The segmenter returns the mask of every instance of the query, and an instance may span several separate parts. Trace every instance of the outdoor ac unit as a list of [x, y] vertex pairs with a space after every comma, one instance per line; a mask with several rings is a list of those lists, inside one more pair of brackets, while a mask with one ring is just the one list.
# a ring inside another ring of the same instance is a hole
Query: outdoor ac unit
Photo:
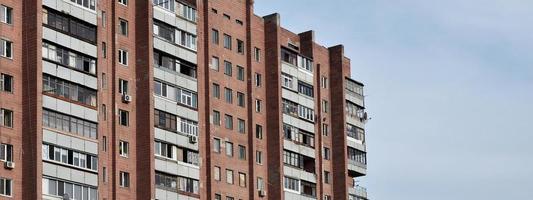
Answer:
[[189, 137], [189, 142], [193, 144], [197, 143], [198, 141], [198, 140], [197, 136], [191, 135]]
[[262, 190], [258, 190], [258, 195], [261, 197], [265, 197], [266, 195], [266, 191], [261, 189]]
[[130, 95], [124, 94], [122, 100], [123, 98], [123, 102], [128, 103], [132, 101], [132, 97]]
[[5, 162], [5, 168], [8, 169], [14, 169], [15, 167], [15, 163], [13, 162]]

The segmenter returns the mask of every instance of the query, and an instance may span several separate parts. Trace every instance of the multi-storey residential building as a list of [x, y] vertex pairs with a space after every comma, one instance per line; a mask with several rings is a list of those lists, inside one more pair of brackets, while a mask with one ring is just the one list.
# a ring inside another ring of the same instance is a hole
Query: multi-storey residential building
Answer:
[[365, 189], [358, 186], [355, 179], [366, 174], [366, 147], [364, 125], [366, 117], [362, 84], [350, 78], [350, 60], [344, 56], [343, 46], [323, 47], [315, 42], [313, 31], [296, 34], [281, 27], [278, 13], [263, 17], [253, 14], [253, 0], [23, 0], [0, 0], [0, 163], [0, 199], [161, 199], [301, 199], [367, 199]]

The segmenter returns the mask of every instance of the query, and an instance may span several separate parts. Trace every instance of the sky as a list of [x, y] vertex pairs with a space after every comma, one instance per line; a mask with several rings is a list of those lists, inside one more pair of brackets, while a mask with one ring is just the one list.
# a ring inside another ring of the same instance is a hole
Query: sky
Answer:
[[503, 200], [533, 200], [533, 1], [528, 0], [322, 0], [255, 0], [255, 14], [262, 16], [276, 12], [280, 13], [282, 26], [297, 33], [315, 29], [316, 41], [326, 46], [345, 44], [345, 55], [351, 58], [352, 78], [365, 83], [366, 107], [371, 118], [366, 127], [368, 155], [368, 175], [361, 180], [361, 185], [366, 186], [371, 200]]

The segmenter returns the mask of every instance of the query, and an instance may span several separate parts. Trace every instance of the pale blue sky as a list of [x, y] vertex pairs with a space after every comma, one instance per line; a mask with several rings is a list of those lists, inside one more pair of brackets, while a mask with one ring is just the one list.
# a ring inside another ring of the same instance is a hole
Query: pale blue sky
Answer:
[[372, 200], [503, 200], [533, 200], [533, 0], [327, 0], [256, 0], [255, 8], [258, 15], [265, 15], [275, 12], [281, 13], [282, 25], [295, 32], [314, 30], [318, 41], [326, 46], [344, 43], [346, 55], [352, 59], [352, 77], [366, 84], [366, 104], [372, 120], [367, 124], [367, 137], [369, 170], [362, 182], [368, 189]]

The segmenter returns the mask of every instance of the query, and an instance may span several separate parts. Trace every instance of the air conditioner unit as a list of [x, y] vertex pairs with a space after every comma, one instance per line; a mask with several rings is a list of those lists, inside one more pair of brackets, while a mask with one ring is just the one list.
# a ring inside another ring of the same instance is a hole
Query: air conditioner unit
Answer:
[[15, 163], [13, 162], [5, 162], [5, 168], [8, 169], [14, 169], [15, 167]]
[[261, 189], [262, 190], [258, 190], [258, 195], [261, 197], [265, 197], [266, 195], [266, 191]]
[[122, 97], [123, 102], [128, 103], [132, 101], [132, 97], [130, 95], [124, 94]]
[[198, 141], [198, 137], [193, 135], [190, 135], [189, 138], [189, 142], [193, 144], [197, 143]]

